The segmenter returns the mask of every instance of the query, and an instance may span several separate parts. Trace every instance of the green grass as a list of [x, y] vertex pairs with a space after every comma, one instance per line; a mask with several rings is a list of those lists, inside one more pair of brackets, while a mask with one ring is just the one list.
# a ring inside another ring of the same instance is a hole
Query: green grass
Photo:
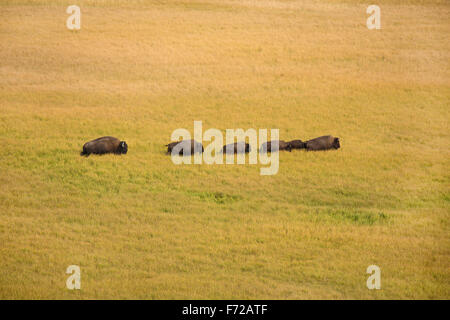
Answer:
[[[446, 299], [450, 297], [449, 159], [450, 45], [448, 41], [450, 5], [445, 1], [380, 1], [382, 30], [368, 30], [365, 24], [367, 3], [360, 1], [104, 1], [78, 1], [82, 12], [82, 30], [73, 33], [65, 28], [67, 1], [2, 1], [0, 5], [0, 266], [0, 299], [188, 299]], [[175, 165], [164, 152], [173, 130], [183, 127], [193, 132], [193, 120], [202, 120], [204, 128], [280, 128], [280, 140], [308, 139], [328, 133], [340, 137], [342, 149], [330, 152], [281, 152], [278, 175], [260, 176], [260, 165]], [[129, 154], [79, 157], [83, 142], [108, 134], [127, 141]], [[81, 267], [82, 289], [70, 291], [65, 287], [67, 266], [74, 264]], [[382, 269], [382, 290], [368, 290], [366, 268], [374, 263]]]

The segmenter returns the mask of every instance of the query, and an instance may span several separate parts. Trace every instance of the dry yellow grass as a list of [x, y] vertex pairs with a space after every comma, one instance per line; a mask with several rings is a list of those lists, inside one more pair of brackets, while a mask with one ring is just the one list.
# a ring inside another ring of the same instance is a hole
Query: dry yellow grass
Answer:
[[[448, 1], [380, 1], [382, 30], [369, 31], [365, 25], [367, 3], [362, 1], [76, 1], [82, 12], [82, 30], [70, 31], [65, 28], [67, 1], [1, 1], [0, 6], [0, 236], [0, 299], [87, 299], [92, 298], [199, 299], [304, 299], [315, 298], [336, 299], [449, 298], [449, 160], [450, 44], [448, 40], [450, 7]], [[192, 130], [194, 120], [203, 120], [203, 128], [279, 128], [281, 139], [309, 139], [326, 133], [341, 137], [342, 149], [336, 152], [280, 154], [280, 170], [276, 176], [260, 176], [258, 165], [230, 166], [175, 166], [163, 152], [173, 130], [182, 127]], [[113, 135], [127, 141], [130, 152], [125, 156], [79, 157], [83, 142], [104, 135]], [[71, 291], [65, 287], [67, 265], [81, 265], [83, 289]], [[370, 291], [366, 286], [366, 267], [372, 264], [381, 266], [383, 289]]]

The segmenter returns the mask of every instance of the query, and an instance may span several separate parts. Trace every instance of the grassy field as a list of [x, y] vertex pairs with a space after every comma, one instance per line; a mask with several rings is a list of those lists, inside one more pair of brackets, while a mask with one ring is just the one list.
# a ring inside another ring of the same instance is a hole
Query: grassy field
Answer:
[[[450, 133], [449, 129], [450, 107], [450, 5], [448, 1], [380, 1], [382, 30], [367, 30], [367, 1], [248, 1], [214, 0], [192, 1], [6, 1], [0, 3], [0, 298], [5, 299], [142, 299], [450, 299]], [[280, 153], [280, 171], [274, 176], [260, 176], [260, 165], [174, 165], [164, 151], [173, 130], [184, 127], [192, 132], [194, 120], [203, 120], [203, 128], [280, 128], [280, 139], [308, 139], [329, 133], [342, 138], [340, 151], [309, 153], [298, 151]], [[115, 135], [129, 144], [128, 155], [79, 157], [83, 142], [105, 135]], [[81, 31], [66, 29], [66, 6], [74, 4], [81, 6]], [[368, 290], [366, 268], [373, 263], [381, 268], [381, 290]], [[81, 266], [81, 290], [66, 289], [67, 266]]]

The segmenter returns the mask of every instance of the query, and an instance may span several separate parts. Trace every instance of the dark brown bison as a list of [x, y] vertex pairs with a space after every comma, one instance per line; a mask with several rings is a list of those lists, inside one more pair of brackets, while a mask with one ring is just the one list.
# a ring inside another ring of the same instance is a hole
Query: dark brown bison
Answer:
[[79, 154], [87, 156], [91, 154], [104, 154], [108, 153], [121, 154], [126, 154], [128, 150], [128, 146], [126, 142], [110, 136], [106, 136], [88, 142], [83, 145], [83, 151]]
[[188, 155], [194, 154], [195, 152], [199, 153], [203, 153], [204, 149], [202, 144], [192, 139], [190, 140], [186, 140], [175, 142], [170, 143], [166, 146], [168, 147], [167, 152], [169, 154]]
[[278, 150], [286, 150], [291, 151], [292, 148], [291, 145], [283, 140], [273, 140], [262, 144], [260, 150], [261, 153], [269, 152], [275, 151], [276, 147], [275, 148], [275, 143], [278, 142]]
[[310, 140], [306, 142], [306, 150], [311, 151], [327, 150], [332, 149], [339, 149], [340, 147], [340, 143], [339, 138], [328, 135], [329, 136], [323, 136]]
[[228, 154], [247, 153], [251, 151], [251, 148], [249, 144], [244, 142], [235, 142], [237, 143], [230, 144], [223, 146], [223, 148], [222, 152]]
[[306, 148], [306, 143], [301, 140], [291, 140], [293, 141], [289, 141], [288, 143], [291, 147], [293, 149], [302, 149]]

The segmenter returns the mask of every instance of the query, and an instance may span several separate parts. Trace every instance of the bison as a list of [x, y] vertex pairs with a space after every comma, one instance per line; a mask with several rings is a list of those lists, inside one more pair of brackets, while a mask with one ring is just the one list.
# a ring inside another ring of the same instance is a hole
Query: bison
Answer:
[[80, 155], [87, 156], [91, 154], [104, 154], [108, 153], [121, 154], [126, 154], [128, 150], [128, 146], [126, 142], [110, 136], [105, 136], [88, 142], [83, 145], [83, 149]]
[[292, 149], [302, 149], [306, 148], [306, 143], [301, 140], [293, 140], [287, 143], [291, 146]]
[[223, 148], [222, 152], [228, 154], [247, 153], [251, 151], [251, 148], [249, 144], [244, 142], [235, 142], [237, 143], [230, 144], [223, 146]]
[[167, 154], [169, 154], [188, 155], [194, 154], [196, 152], [201, 153], [205, 152], [202, 144], [192, 139], [190, 140], [186, 140], [175, 142], [169, 143], [167, 146]]
[[306, 150], [311, 151], [327, 150], [332, 149], [339, 149], [340, 147], [340, 142], [339, 138], [331, 136], [332, 135], [326, 135], [328, 136], [323, 136], [310, 140], [306, 142]]
[[[277, 142], [277, 140], [273, 140], [262, 144], [260, 150], [261, 153], [270, 152], [272, 152], [272, 147], [274, 152], [275, 150], [275, 146], [271, 147]], [[288, 143], [283, 140], [278, 140], [278, 150], [287, 150], [291, 152], [292, 148], [292, 146]]]

